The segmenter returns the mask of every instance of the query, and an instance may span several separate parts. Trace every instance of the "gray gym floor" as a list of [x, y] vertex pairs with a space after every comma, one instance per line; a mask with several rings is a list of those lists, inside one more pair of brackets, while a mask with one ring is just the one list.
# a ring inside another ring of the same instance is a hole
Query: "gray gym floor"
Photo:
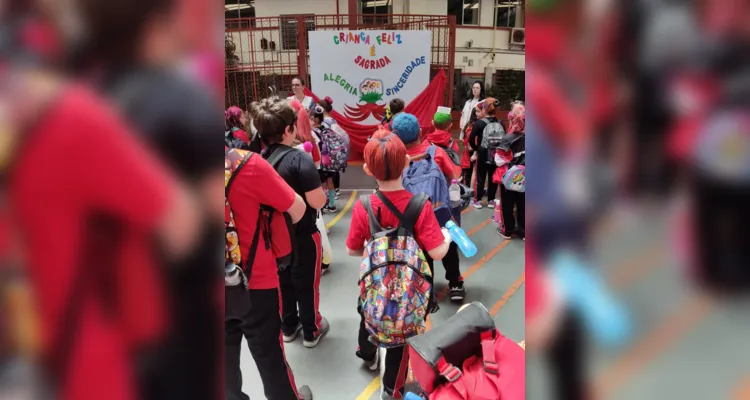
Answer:
[[[603, 348], [589, 341], [587, 350], [588, 370], [593, 398], [625, 400], [635, 399], [730, 400], [750, 400], [750, 317], [747, 299], [718, 299], [697, 290], [671, 242], [675, 239], [674, 210], [662, 206], [648, 211], [636, 211], [626, 217], [614, 218], [603, 226], [596, 238], [595, 255], [604, 277], [634, 317], [634, 336], [620, 349]], [[541, 356], [530, 350], [527, 354], [527, 399], [554, 399], [549, 392], [549, 376]]]
[[[350, 223], [350, 207], [356, 197], [363, 193], [372, 193], [371, 182], [364, 179], [361, 168], [350, 167], [342, 179], [342, 187], [371, 188], [365, 191], [343, 191], [337, 203], [338, 213], [323, 216], [330, 227], [329, 237], [334, 251], [334, 260], [328, 273], [321, 278], [321, 312], [330, 322], [331, 330], [315, 349], [303, 348], [301, 338], [285, 346], [288, 361], [294, 373], [298, 385], [309, 385], [318, 400], [361, 400], [378, 399], [380, 394], [378, 373], [365, 370], [360, 359], [355, 356], [359, 319], [356, 309], [358, 290], [359, 258], [347, 256], [344, 243]], [[505, 241], [495, 233], [496, 225], [489, 220], [493, 210], [486, 209], [478, 210], [471, 208], [463, 217], [463, 226], [479, 249], [476, 255], [470, 259], [461, 258], [461, 270], [464, 275], [467, 294], [465, 302], [480, 301], [493, 312], [498, 328], [511, 339], [517, 342], [524, 341], [524, 242], [519, 239]], [[243, 346], [242, 363], [245, 392], [253, 399], [264, 399], [263, 388], [252, 358], [247, 348]], [[441, 310], [430, 318], [433, 325], [441, 324], [461, 306], [446, 299], [440, 302]], [[438, 262], [436, 266], [436, 292], [446, 287], [442, 265]]]

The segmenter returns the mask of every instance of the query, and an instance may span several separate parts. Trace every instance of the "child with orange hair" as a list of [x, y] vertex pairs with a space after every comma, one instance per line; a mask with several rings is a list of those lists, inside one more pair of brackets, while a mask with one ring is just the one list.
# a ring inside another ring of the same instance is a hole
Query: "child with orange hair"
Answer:
[[[406, 147], [396, 134], [381, 127], [371, 138], [364, 149], [364, 172], [377, 180], [380, 192], [370, 196], [370, 206], [380, 225], [384, 229], [400, 226], [400, 220], [390, 209], [394, 208], [403, 214], [413, 196], [410, 192], [406, 191], [402, 184], [402, 174], [410, 162]], [[413, 234], [419, 247], [435, 260], [441, 260], [448, 252], [451, 241], [450, 237], [440, 226], [433, 212], [432, 204], [427, 200], [413, 227]], [[398, 393], [403, 394], [403, 387], [408, 369], [404, 358], [406, 346], [387, 349], [385, 357], [385, 369], [382, 381], [383, 386], [382, 399], [390, 399]], [[365, 244], [372, 236], [367, 209], [358, 201], [352, 209], [351, 224], [346, 242], [348, 255], [362, 257]], [[365, 327], [364, 317], [362, 310], [358, 310], [362, 316], [359, 333], [359, 348], [356, 353], [372, 371], [378, 368], [378, 346], [369, 341], [369, 334]]]

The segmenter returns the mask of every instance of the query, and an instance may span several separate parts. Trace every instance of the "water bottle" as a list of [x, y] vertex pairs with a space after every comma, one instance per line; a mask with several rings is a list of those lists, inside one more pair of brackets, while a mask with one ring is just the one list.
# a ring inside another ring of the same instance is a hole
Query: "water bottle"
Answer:
[[495, 204], [493, 218], [498, 227], [502, 232], [503, 229], [502, 212], [501, 205], [501, 201], [499, 200], [495, 200]]
[[469, 258], [474, 256], [477, 252], [477, 248], [475, 244], [470, 240], [463, 229], [459, 227], [451, 220], [446, 223], [445, 227], [450, 234], [452, 241], [457, 244], [459, 248], [465, 257]]
[[631, 321], [625, 309], [614, 297], [602, 279], [592, 267], [583, 264], [582, 260], [571, 252], [560, 252], [552, 258], [552, 276], [559, 284], [564, 298], [582, 318], [587, 329], [598, 343], [605, 346], [621, 346], [627, 339], [632, 331]]
[[236, 264], [227, 262], [225, 265], [225, 286], [237, 286], [241, 284], [243, 280], [242, 281], [241, 269]]
[[449, 196], [451, 204], [451, 208], [456, 208], [460, 206], [461, 202], [461, 190], [457, 180], [453, 179], [449, 188]]

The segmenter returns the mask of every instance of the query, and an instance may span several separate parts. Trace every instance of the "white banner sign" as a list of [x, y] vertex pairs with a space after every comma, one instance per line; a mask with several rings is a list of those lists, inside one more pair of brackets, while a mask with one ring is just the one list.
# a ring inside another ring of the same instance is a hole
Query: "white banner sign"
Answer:
[[327, 96], [332, 99], [334, 109], [356, 122], [367, 124], [377, 124], [383, 119], [388, 102], [394, 98], [400, 98], [407, 104], [417, 96], [429, 83], [431, 47], [431, 31], [386, 31], [365, 30], [361, 31], [309, 31], [310, 56], [311, 90], [322, 99]]

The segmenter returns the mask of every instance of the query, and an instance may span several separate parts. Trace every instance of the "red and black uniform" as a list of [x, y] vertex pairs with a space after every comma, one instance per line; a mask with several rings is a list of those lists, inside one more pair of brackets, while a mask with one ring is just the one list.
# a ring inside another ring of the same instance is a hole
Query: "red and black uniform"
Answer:
[[[304, 216], [294, 227], [295, 247], [291, 265], [280, 274], [280, 285], [282, 296], [282, 331], [289, 335], [293, 334], [301, 323], [305, 340], [311, 341], [315, 339], [322, 327], [322, 317], [319, 311], [320, 294], [319, 290], [321, 273], [322, 251], [321, 236], [316, 224], [317, 210], [311, 207], [306, 201], [306, 210]], [[320, 188], [320, 179], [317, 168], [310, 157], [302, 151], [293, 149], [279, 161], [277, 172], [291, 188], [304, 199], [307, 192]], [[289, 147], [277, 144], [269, 147], [264, 155], [268, 160], [277, 152], [289, 149]]]
[[[414, 236], [419, 246], [425, 253], [440, 246], [445, 239], [432, 209], [431, 203], [427, 201], [422, 212], [414, 225]], [[386, 392], [390, 395], [397, 391], [401, 391], [405, 382], [408, 370], [407, 360], [404, 356], [408, 350], [408, 346], [386, 350], [385, 370], [383, 374], [383, 386]], [[364, 250], [365, 242], [371, 239], [370, 225], [367, 211], [359, 200], [353, 208], [350, 228], [346, 243], [347, 248], [353, 250]], [[399, 220], [383, 203], [374, 193], [370, 198], [372, 210], [379, 218], [378, 222], [384, 229], [399, 226]], [[379, 348], [368, 340], [369, 334], [365, 328], [364, 317], [358, 308], [361, 317], [358, 342], [359, 346], [357, 355], [365, 361], [373, 360]], [[405, 190], [390, 192], [381, 192], [398, 210], [404, 213], [413, 195]]]
[[[257, 246], [247, 291], [242, 286], [226, 287], [227, 318], [225, 322], [225, 352], [226, 398], [232, 400], [249, 400], [248, 396], [242, 392], [242, 373], [240, 367], [241, 340], [245, 337], [263, 382], [265, 394], [268, 399], [281, 400], [298, 399], [297, 387], [291, 370], [286, 362], [281, 331], [279, 278], [276, 259], [271, 248], [267, 248], [261, 241]], [[246, 243], [254, 236], [261, 204], [267, 205], [276, 210], [285, 211], [292, 207], [295, 198], [294, 192], [270, 165], [258, 155], [253, 154], [236, 173], [228, 194], [239, 238]], [[250, 245], [241, 246], [241, 259], [248, 260]]]

